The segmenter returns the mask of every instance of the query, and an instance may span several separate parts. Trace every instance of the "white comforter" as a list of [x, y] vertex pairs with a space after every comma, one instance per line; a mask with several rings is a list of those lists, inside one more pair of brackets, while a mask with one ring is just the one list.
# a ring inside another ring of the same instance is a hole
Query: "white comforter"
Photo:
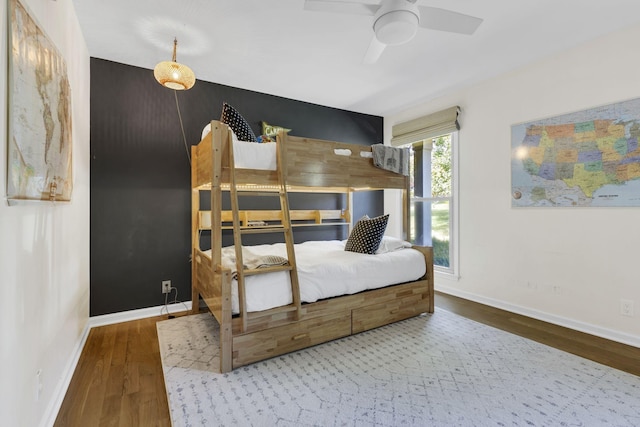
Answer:
[[[408, 248], [409, 243], [397, 244], [397, 239], [385, 238], [378, 254], [370, 255], [344, 251], [345, 241], [312, 241], [295, 245], [296, 259], [302, 302], [314, 302], [321, 299], [363, 291], [415, 280], [423, 276], [426, 270], [424, 257], [419, 251]], [[275, 272], [247, 277], [245, 281], [247, 306], [248, 311], [260, 311], [292, 303], [289, 272]], [[287, 257], [285, 243], [278, 244], [244, 247], [243, 258], [245, 254], [258, 256], [273, 255]], [[234, 247], [225, 247], [223, 251], [223, 266], [235, 270]], [[234, 279], [232, 291], [232, 307], [234, 314], [239, 311], [237, 283]]]

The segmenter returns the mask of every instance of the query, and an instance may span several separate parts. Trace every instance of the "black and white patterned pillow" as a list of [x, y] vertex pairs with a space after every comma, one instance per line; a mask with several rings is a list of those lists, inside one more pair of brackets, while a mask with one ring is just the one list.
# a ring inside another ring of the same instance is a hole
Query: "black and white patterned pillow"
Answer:
[[221, 121], [226, 124], [232, 129], [238, 140], [242, 141], [257, 142], [257, 138], [248, 123], [240, 113], [233, 107], [225, 102], [223, 104]]
[[349, 236], [345, 246], [345, 251], [357, 252], [367, 254], [374, 254], [379, 247], [387, 226], [389, 214], [373, 218], [370, 218], [366, 215], [357, 222]]

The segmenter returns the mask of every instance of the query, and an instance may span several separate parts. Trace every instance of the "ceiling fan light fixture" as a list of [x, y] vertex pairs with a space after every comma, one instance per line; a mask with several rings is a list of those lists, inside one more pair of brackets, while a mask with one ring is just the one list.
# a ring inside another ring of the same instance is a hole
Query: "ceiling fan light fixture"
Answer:
[[377, 39], [382, 43], [389, 45], [399, 45], [407, 42], [413, 38], [416, 34], [419, 22], [419, 17], [411, 11], [407, 10], [393, 10], [378, 17], [374, 24], [374, 31]]
[[177, 39], [174, 39], [174, 44], [172, 61], [165, 61], [158, 63], [154, 69], [154, 75], [156, 79], [161, 85], [174, 90], [187, 90], [194, 86], [195, 82], [195, 75], [191, 69], [187, 66], [176, 62]]

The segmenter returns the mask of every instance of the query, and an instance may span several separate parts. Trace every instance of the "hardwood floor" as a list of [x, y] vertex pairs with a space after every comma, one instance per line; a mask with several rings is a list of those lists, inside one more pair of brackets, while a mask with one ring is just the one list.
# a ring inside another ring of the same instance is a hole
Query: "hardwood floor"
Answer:
[[155, 322], [168, 318], [166, 316], [157, 317], [94, 328], [91, 330], [56, 420], [54, 426], [171, 426], [161, 364]]
[[[95, 328], [91, 330], [55, 423], [55, 427], [70, 426], [170, 426], [168, 406], [164, 384], [155, 323], [167, 317], [160, 316], [152, 318]], [[436, 306], [477, 321], [640, 376], [640, 349], [525, 317], [448, 295], [436, 293]]]

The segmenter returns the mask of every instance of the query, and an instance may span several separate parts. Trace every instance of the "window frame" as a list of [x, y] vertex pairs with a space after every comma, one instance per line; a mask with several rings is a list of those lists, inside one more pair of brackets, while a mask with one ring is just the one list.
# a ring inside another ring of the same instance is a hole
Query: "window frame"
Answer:
[[[443, 135], [451, 135], [451, 193], [450, 197], [420, 197], [410, 196], [409, 201], [410, 205], [416, 202], [427, 203], [431, 203], [439, 201], [449, 201], [449, 267], [434, 265], [435, 274], [442, 275], [459, 279], [459, 158], [458, 154], [459, 142], [459, 131], [455, 131]], [[407, 238], [416, 234], [411, 231], [411, 222], [409, 222], [407, 232]], [[411, 146], [421, 142], [417, 141], [406, 145]], [[429, 139], [436, 139], [441, 135]]]

